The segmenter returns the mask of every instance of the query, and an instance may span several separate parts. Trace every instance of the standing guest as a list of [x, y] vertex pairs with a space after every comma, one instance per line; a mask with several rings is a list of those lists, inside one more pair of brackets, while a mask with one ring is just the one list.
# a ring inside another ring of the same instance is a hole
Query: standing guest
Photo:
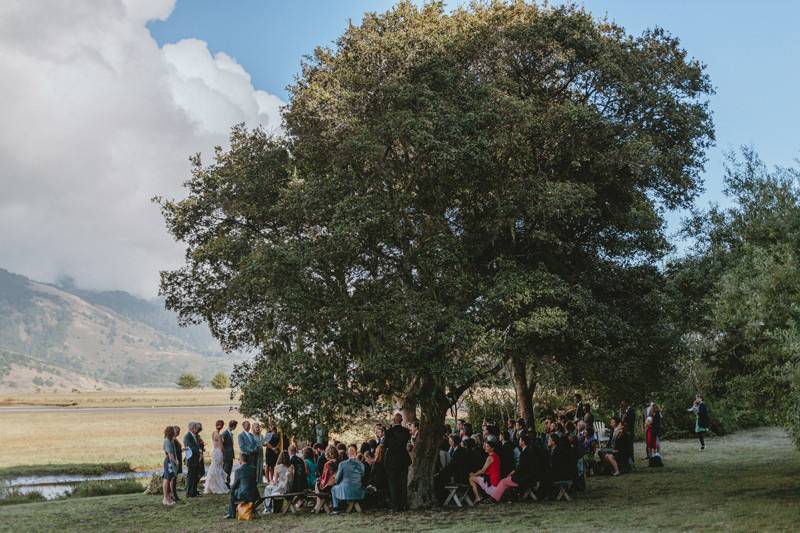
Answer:
[[217, 420], [215, 423], [215, 430], [212, 434], [212, 461], [207, 473], [204, 488], [204, 494], [227, 494], [229, 490], [227, 480], [226, 473], [223, 467], [224, 460], [223, 443], [221, 433], [220, 433], [224, 426], [224, 420]]
[[411, 422], [411, 439], [412, 444], [416, 445], [418, 439], [419, 433], [419, 420], [415, 420]]
[[487, 454], [483, 467], [479, 470], [470, 474], [469, 481], [475, 497], [475, 503], [479, 503], [482, 499], [478, 489], [482, 489], [487, 495], [492, 496], [501, 478], [501, 466], [500, 459], [496, 451], [499, 444], [497, 440], [491, 438], [484, 441], [484, 449]]
[[198, 481], [205, 476], [206, 470], [205, 471], [204, 453], [206, 448], [204, 440], [200, 437], [200, 433], [202, 430], [202, 424], [197, 421], [197, 431], [195, 435], [197, 439], [199, 452], [198, 461]]
[[315, 424], [314, 428], [315, 436], [315, 444], [325, 445], [327, 443], [328, 437], [327, 431], [325, 427], [320, 424]]
[[174, 435], [173, 442], [175, 448], [176, 464], [176, 479], [173, 485], [173, 500], [176, 502], [180, 501], [177, 494], [177, 478], [182, 472], [182, 465], [183, 459], [182, 455], [183, 449], [180, 440], [180, 426], [173, 426], [173, 431]]
[[231, 491], [228, 512], [225, 518], [232, 519], [236, 517], [236, 506], [238, 503], [251, 502], [255, 505], [259, 499], [259, 493], [255, 478], [255, 469], [249, 457], [245, 454], [240, 454], [239, 459], [240, 466], [237, 469], [234, 476], [234, 481], [231, 487]]
[[337, 513], [339, 509], [339, 503], [342, 501], [361, 501], [364, 497], [363, 481], [364, 471], [364, 465], [357, 458], [358, 450], [355, 444], [351, 444], [347, 449], [348, 459], [337, 466], [336, 483], [331, 490], [331, 495], [333, 508], [333, 512]]
[[661, 453], [660, 444], [662, 433], [663, 421], [659, 406], [653, 402], [651, 409], [651, 416], [653, 420], [652, 426], [653, 428], [653, 433], [655, 437], [656, 452], [660, 454]]
[[313, 512], [317, 513], [321, 511], [325, 503], [325, 496], [329, 494], [333, 485], [336, 483], [336, 469], [338, 452], [335, 446], [331, 445], [326, 450], [325, 455], [326, 461], [321, 475], [318, 479], [315, 491], [317, 495], [317, 501]]
[[710, 421], [707, 408], [703, 401], [702, 395], [697, 394], [693, 405], [687, 410], [694, 413], [696, 418], [695, 432], [699, 439], [701, 445], [700, 450], [702, 452], [705, 448], [705, 442], [704, 437], [705, 433], [709, 431]]
[[306, 470], [307, 474], [306, 479], [306, 488], [313, 491], [317, 478], [317, 465], [314, 459], [314, 453], [312, 447], [306, 447], [303, 452], [304, 456], [303, 460], [306, 466]]
[[[294, 471], [288, 452], [282, 452], [279, 457], [274, 473], [273, 479], [271, 483], [264, 488], [264, 496], [270, 496], [287, 494], [290, 492], [293, 483]], [[265, 512], [271, 512], [273, 509], [272, 498], [265, 500]]]
[[595, 431], [594, 424], [595, 420], [591, 409], [591, 405], [587, 403], [584, 406], [584, 412], [583, 421], [585, 422], [586, 426], [587, 435], [590, 437], [594, 436]]
[[240, 454], [247, 453], [250, 460], [255, 460], [255, 452], [258, 447], [255, 439], [250, 431], [251, 429], [250, 421], [246, 420], [242, 422], [243, 431], [238, 436], [237, 440], [239, 448]]
[[654, 432], [653, 421], [653, 416], [648, 416], [645, 421], [645, 436], [647, 452], [647, 456], [648, 458], [658, 453], [657, 451], [656, 436]]
[[[628, 399], [624, 399], [621, 405], [621, 421], [623, 426], [628, 426], [624, 429], [629, 433], [631, 439], [635, 442], [635, 431], [636, 413], [634, 407], [630, 403]], [[633, 457], [633, 448], [631, 448], [631, 457]]]
[[582, 399], [582, 395], [577, 392], [574, 396], [576, 406], [575, 410], [574, 421], [582, 420], [585, 414], [584, 405]]
[[375, 439], [378, 445], [383, 444], [384, 440], [385, 432], [386, 429], [383, 423], [376, 423], [374, 429], [375, 435]]
[[177, 466], [177, 460], [175, 455], [174, 438], [174, 428], [171, 426], [167, 426], [164, 431], [163, 449], [165, 453], [165, 457], [163, 463], [162, 484], [163, 494], [162, 504], [165, 506], [172, 506], [176, 503], [173, 497]]
[[411, 461], [407, 446], [411, 438], [410, 430], [402, 426], [403, 418], [400, 413], [396, 413], [393, 418], [393, 425], [386, 431], [384, 440], [385, 452], [385, 462], [389, 488], [389, 493], [392, 509], [397, 512], [407, 509], [407, 497], [408, 471]]
[[518, 438], [516, 434], [516, 422], [512, 419], [508, 419], [506, 422], [506, 426], [508, 434], [508, 440], [511, 442], [515, 442]]
[[256, 444], [254, 452], [257, 482], [258, 486], [263, 483], [264, 467], [264, 441], [265, 441], [260, 422], [254, 422], [252, 426], [252, 435]]
[[193, 498], [199, 496], [198, 490], [200, 457], [200, 449], [197, 435], [199, 423], [191, 421], [188, 425], [188, 430], [183, 439], [187, 469], [186, 490], [188, 498]]
[[274, 469], [277, 464], [279, 454], [280, 442], [280, 435], [275, 426], [271, 426], [269, 431], [266, 436], [265, 459], [266, 472], [267, 482], [271, 482], [273, 477]]
[[228, 423], [228, 427], [222, 432], [223, 458], [223, 466], [226, 476], [226, 482], [230, 487], [230, 478], [234, 457], [234, 449], [233, 432], [239, 423], [235, 420], [230, 420]]

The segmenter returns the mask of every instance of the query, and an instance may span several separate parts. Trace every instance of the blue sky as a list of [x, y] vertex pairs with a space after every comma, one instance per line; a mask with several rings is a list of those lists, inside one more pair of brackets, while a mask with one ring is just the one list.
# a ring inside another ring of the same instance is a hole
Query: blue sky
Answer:
[[[697, 203], [703, 207], [711, 201], [724, 203], [721, 181], [723, 154], [744, 144], [752, 144], [769, 165], [791, 165], [800, 152], [800, 103], [797, 96], [800, 86], [800, 34], [796, 27], [800, 16], [800, 2], [777, 0], [762, 3], [738, 0], [673, 0], [666, 2], [623, 0], [585, 0], [584, 5], [597, 16], [606, 15], [635, 35], [652, 26], [661, 26], [680, 38], [690, 55], [706, 63], [717, 94], [711, 98], [718, 143], [710, 152], [705, 176], [706, 190]], [[251, 74], [254, 86], [287, 99], [285, 88], [297, 73], [302, 56], [311, 52], [315, 46], [329, 44], [345, 29], [349, 20], [358, 23], [364, 11], [383, 11], [394, 3], [388, 0], [298, 0], [286, 1], [240, 0], [233, 2], [205, 0], [178, 0], [175, 10], [167, 20], [149, 23], [150, 31], [160, 45], [191, 37], [206, 40], [212, 53], [223, 51], [232, 56]], [[672, 213], [668, 217], [670, 231], [676, 230], [682, 213]], [[447, 2], [451, 8], [462, 2]]]

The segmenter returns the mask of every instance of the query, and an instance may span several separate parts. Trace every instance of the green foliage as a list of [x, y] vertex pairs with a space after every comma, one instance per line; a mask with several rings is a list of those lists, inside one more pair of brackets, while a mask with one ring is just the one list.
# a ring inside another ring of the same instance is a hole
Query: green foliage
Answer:
[[224, 372], [219, 372], [214, 375], [210, 382], [211, 386], [216, 389], [225, 389], [230, 387], [230, 381], [227, 374]]
[[200, 382], [199, 378], [195, 375], [191, 373], [183, 373], [178, 379], [176, 383], [180, 388], [187, 389], [197, 388], [200, 386]]
[[689, 338], [703, 338], [701, 353], [710, 370], [712, 378], [701, 391], [718, 399], [719, 407], [733, 428], [769, 422], [776, 419], [784, 421], [798, 434], [797, 417], [792, 410], [797, 398], [797, 375], [800, 364], [800, 211], [800, 170], [780, 167], [770, 172], [752, 149], [744, 148], [741, 156], [731, 155], [726, 177], [726, 192], [734, 201], [734, 206], [725, 210], [713, 206], [707, 213], [697, 213], [685, 230], [699, 241], [690, 257], [672, 265], [670, 284], [676, 307], [672, 313], [679, 316], [687, 309], [683, 319], [677, 318]]
[[713, 90], [700, 62], [689, 59], [677, 40], [657, 29], [635, 37], [574, 7], [541, 7], [520, 2], [476, 4], [447, 13], [440, 2], [420, 7], [404, 1], [384, 14], [367, 13], [360, 26], [350, 25], [332, 49], [319, 48], [304, 65], [283, 114], [287, 136], [279, 138], [238, 126], [232, 130], [229, 150], [218, 149], [208, 166], [195, 157], [187, 197], [179, 201], [159, 200], [170, 234], [187, 245], [185, 266], [162, 274], [161, 291], [185, 324], [206, 320], [225, 349], [256, 350], [256, 359], [238, 367], [231, 379], [243, 392], [242, 413], [302, 427], [318, 422], [331, 429], [342, 427], [354, 415], [395, 399], [420, 404], [424, 449], [416, 459], [432, 466], [445, 409], [469, 387], [498, 372], [509, 356], [522, 349], [543, 365], [558, 359], [573, 380], [604, 385], [611, 368], [623, 373], [610, 389], [639, 390], [660, 374], [646, 371], [653, 359], [672, 355], [673, 334], [659, 322], [661, 277], [654, 265], [667, 250], [660, 207], [686, 206], [700, 189], [699, 174], [713, 134], [705, 98]]

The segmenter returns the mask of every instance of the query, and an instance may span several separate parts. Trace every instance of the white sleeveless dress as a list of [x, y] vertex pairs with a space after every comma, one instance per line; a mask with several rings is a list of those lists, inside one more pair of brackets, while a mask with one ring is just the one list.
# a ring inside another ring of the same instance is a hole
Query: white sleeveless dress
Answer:
[[222, 450], [218, 448], [214, 448], [212, 454], [212, 462], [206, 473], [204, 493], [209, 494], [225, 494], [229, 492], [226, 482], [226, 475], [223, 466], [223, 454]]

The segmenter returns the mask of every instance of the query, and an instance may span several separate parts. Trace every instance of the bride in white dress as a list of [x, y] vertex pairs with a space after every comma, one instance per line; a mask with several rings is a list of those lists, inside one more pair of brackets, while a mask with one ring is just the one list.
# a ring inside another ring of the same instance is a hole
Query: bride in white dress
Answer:
[[226, 475], [223, 466], [223, 459], [222, 440], [220, 435], [220, 431], [224, 425], [224, 421], [217, 421], [215, 426], [217, 430], [212, 433], [213, 450], [212, 455], [212, 462], [206, 473], [204, 493], [209, 494], [225, 494], [229, 492], [226, 482]]

